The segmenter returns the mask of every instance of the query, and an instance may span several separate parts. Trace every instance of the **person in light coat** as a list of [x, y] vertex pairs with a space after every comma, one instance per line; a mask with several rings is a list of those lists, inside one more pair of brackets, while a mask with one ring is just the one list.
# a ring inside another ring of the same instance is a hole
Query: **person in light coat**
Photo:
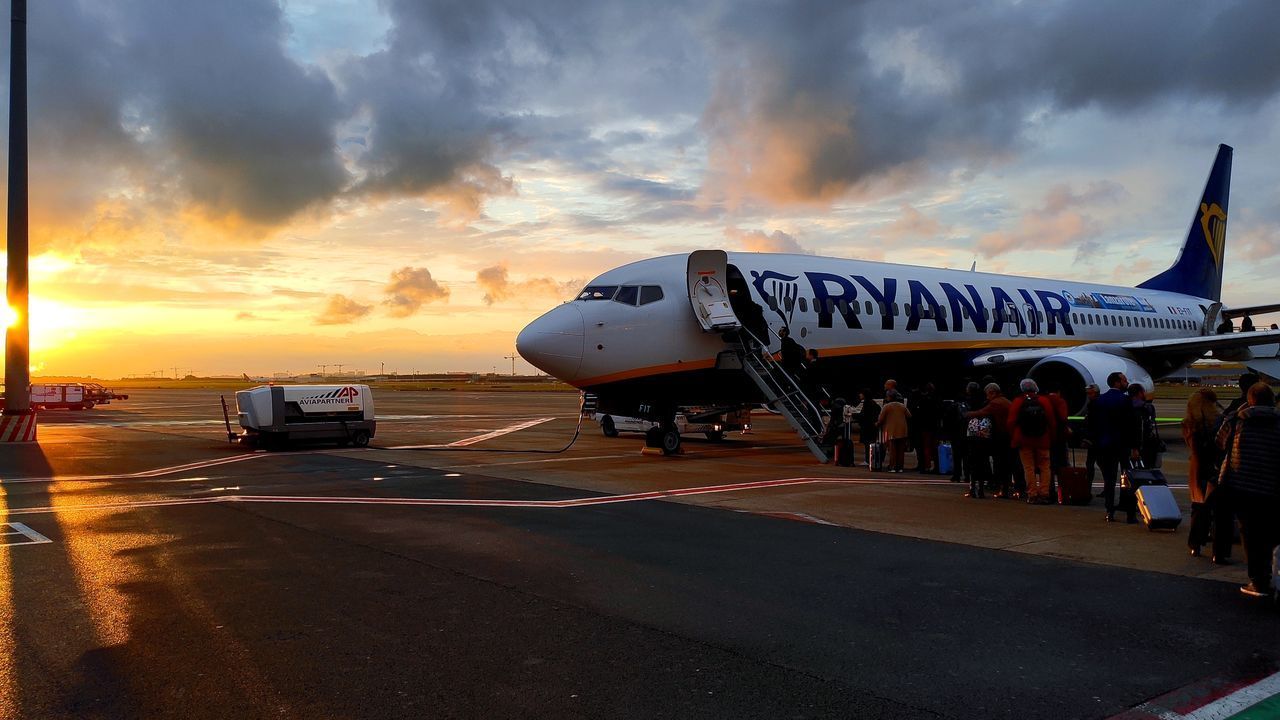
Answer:
[[904, 469], [906, 445], [909, 432], [909, 419], [912, 415], [902, 400], [902, 395], [895, 390], [890, 390], [876, 424], [880, 429], [888, 448], [888, 472], [902, 473]]
[[1214, 524], [1214, 540], [1213, 557], [1222, 560], [1230, 555], [1233, 528], [1230, 513], [1214, 512], [1218, 501], [1225, 502], [1225, 493], [1216, 492], [1222, 454], [1216, 443], [1216, 433], [1222, 416], [1216, 393], [1212, 389], [1202, 388], [1190, 396], [1184, 418], [1181, 423], [1182, 436], [1189, 451], [1189, 491], [1191, 503], [1190, 527], [1187, 541], [1191, 556], [1200, 556], [1203, 545], [1208, 541], [1210, 526]]

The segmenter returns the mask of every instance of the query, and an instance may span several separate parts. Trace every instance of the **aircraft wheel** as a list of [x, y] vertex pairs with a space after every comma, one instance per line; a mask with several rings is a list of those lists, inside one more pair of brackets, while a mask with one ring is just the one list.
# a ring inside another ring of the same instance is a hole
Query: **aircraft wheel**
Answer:
[[709, 431], [705, 433], [707, 440], [714, 442], [721, 442], [724, 438], [724, 431]]
[[91, 410], [95, 407], [95, 403], [92, 401], [84, 402], [83, 409], [87, 410]]
[[361, 448], [367, 447], [370, 441], [371, 437], [368, 431], [360, 430], [354, 433], [351, 437], [352, 444]]
[[604, 436], [612, 438], [617, 437], [619, 433], [611, 416], [606, 415], [601, 418], [600, 423]]
[[681, 437], [677, 429], [673, 427], [661, 429], [661, 448], [664, 455], [672, 455], [679, 452], [681, 444]]
[[661, 428], [655, 426], [645, 432], [645, 438], [646, 446], [653, 448], [661, 448], [663, 444], [662, 442], [663, 434]]

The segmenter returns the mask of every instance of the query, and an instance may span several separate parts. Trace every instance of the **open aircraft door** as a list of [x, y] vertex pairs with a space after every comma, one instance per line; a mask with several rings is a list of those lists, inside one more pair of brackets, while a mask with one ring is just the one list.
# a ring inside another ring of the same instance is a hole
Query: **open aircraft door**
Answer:
[[727, 253], [722, 250], [698, 250], [689, 255], [687, 270], [688, 293], [695, 316], [705, 332], [721, 332], [740, 328], [741, 324], [730, 304], [727, 277]]

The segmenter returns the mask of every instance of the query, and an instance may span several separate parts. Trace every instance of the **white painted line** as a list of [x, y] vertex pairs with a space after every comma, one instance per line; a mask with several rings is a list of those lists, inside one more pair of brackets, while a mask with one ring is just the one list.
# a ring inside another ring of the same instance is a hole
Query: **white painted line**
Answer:
[[1280, 671], [1266, 678], [1206, 705], [1188, 714], [1177, 716], [1189, 720], [1224, 720], [1280, 693]]
[[280, 457], [299, 453], [274, 453], [257, 452], [237, 455], [230, 457], [201, 461], [131, 473], [100, 475], [76, 475], [45, 477], [28, 477], [5, 479], [0, 479], [0, 485], [35, 483], [107, 480], [142, 478], [151, 478], [245, 461], [263, 457]]
[[404, 449], [436, 449], [468, 446], [491, 439], [523, 430], [551, 421], [555, 417], [540, 417], [534, 419], [514, 424], [483, 434], [444, 444], [431, 444], [392, 446], [381, 449], [399, 450]]
[[20, 542], [8, 542], [1, 544], [4, 546], [11, 546], [52, 543], [53, 541], [23, 523], [15, 522], [7, 523], [7, 525], [19, 534], [23, 535], [28, 540]]

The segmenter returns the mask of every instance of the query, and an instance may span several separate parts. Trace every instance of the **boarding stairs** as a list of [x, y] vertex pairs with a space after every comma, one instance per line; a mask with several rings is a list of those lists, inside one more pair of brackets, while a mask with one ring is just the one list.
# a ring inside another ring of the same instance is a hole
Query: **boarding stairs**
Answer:
[[740, 353], [744, 370], [764, 395], [768, 404], [779, 411], [816, 458], [823, 464], [830, 460], [820, 443], [824, 430], [825, 413], [810, 400], [794, 377], [783, 368], [781, 364], [768, 353], [763, 344], [744, 328], [738, 332], [745, 341], [742, 345]]

